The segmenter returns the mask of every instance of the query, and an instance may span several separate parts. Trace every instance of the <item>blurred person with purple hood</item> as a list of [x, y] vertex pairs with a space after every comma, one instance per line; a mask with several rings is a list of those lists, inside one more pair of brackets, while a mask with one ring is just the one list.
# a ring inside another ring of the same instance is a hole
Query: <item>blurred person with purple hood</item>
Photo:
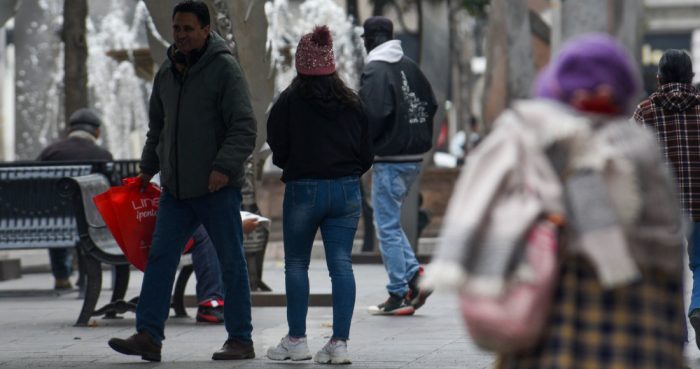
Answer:
[[[566, 44], [539, 77], [534, 88], [535, 99], [516, 102], [496, 120], [492, 133], [470, 153], [451, 200], [443, 226], [441, 244], [433, 261], [426, 270], [426, 287], [451, 288], [485, 296], [501, 296], [508, 291], [509, 283], [520, 278], [515, 269], [527, 232], [540, 219], [552, 214], [563, 216], [558, 253], [559, 266], [548, 316], [539, 339], [524, 350], [500, 354], [497, 367], [503, 369], [568, 368], [682, 368], [685, 336], [682, 275], [683, 223], [672, 178], [651, 132], [626, 120], [640, 85], [638, 71], [623, 47], [607, 35], [592, 34], [575, 38]], [[524, 193], [513, 193], [503, 189], [523, 187], [516, 173], [523, 173], [523, 166], [535, 173], [524, 173], [538, 180]]]

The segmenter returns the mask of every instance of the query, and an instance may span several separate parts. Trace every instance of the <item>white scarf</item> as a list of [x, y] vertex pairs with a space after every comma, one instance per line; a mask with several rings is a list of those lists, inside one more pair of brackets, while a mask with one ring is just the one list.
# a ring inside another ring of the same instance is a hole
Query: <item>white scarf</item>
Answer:
[[79, 138], [91, 141], [91, 142], [95, 143], [97, 142], [97, 138], [92, 134], [86, 131], [80, 130], [74, 130], [68, 134], [68, 137], [73, 138]]
[[375, 47], [367, 56], [364, 63], [368, 64], [373, 61], [381, 61], [389, 63], [396, 63], [401, 60], [404, 55], [400, 40], [391, 40], [383, 43]]

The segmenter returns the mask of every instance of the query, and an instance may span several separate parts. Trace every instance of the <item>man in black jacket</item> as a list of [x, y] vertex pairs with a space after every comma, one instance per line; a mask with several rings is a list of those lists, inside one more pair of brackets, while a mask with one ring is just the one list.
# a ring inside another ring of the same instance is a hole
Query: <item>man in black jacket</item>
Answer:
[[[84, 108], [76, 111], [69, 117], [69, 132], [67, 137], [48, 146], [41, 152], [37, 160], [42, 161], [71, 161], [102, 160], [109, 161], [113, 160], [112, 154], [104, 148], [98, 146], [96, 142], [100, 135], [101, 120], [93, 110]], [[73, 248], [49, 248], [49, 254], [52, 272], [55, 280], [54, 288], [58, 290], [63, 289], [71, 289], [70, 275], [72, 274], [73, 254]]]
[[372, 185], [372, 200], [375, 222], [383, 260], [389, 277], [388, 291], [390, 296], [385, 302], [369, 308], [370, 313], [380, 315], [410, 315], [423, 304], [429, 293], [418, 288], [418, 280], [422, 270], [400, 224], [401, 206], [420, 171], [423, 154], [432, 147], [433, 118], [438, 107], [429, 82], [414, 62], [403, 54], [400, 41], [393, 39], [393, 24], [388, 18], [376, 16], [366, 20], [364, 24], [364, 44], [368, 53], [361, 81], [360, 95], [366, 108], [375, 152]]
[[146, 185], [155, 174], [160, 171], [162, 189], [156, 226], [136, 313], [136, 334], [126, 339], [112, 338], [108, 345], [122, 354], [141, 356], [143, 360], [160, 361], [165, 322], [168, 317], [170, 298], [177, 266], [184, 246], [199, 225], [203, 225], [215, 246], [219, 260], [224, 288], [224, 316], [228, 338], [221, 349], [211, 357], [215, 360], [249, 359], [255, 356], [252, 337], [250, 284], [243, 248], [243, 235], [240, 211], [245, 159], [250, 156], [255, 146], [256, 124], [244, 74], [222, 37], [210, 31], [210, 15], [206, 4], [201, 1], [182, 1], [173, 8], [172, 18], [173, 44], [168, 50], [168, 58], [161, 66], [154, 80], [149, 109], [149, 128], [140, 163], [142, 185]]

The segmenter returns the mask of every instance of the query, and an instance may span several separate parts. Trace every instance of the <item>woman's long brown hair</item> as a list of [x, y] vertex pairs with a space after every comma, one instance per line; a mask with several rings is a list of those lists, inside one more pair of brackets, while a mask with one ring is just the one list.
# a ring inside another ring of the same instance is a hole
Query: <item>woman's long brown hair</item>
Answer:
[[304, 99], [319, 100], [324, 101], [335, 100], [343, 105], [348, 105], [352, 107], [356, 107], [360, 105], [360, 99], [357, 93], [348, 87], [339, 76], [336, 71], [333, 74], [320, 76], [312, 76], [299, 74], [295, 77], [290, 86], [290, 90], [298, 90]]

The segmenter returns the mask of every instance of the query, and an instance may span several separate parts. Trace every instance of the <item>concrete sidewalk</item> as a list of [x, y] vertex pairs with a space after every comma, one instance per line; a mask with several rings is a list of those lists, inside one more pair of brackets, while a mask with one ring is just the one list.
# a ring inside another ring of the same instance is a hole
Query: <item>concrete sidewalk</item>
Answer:
[[[134, 332], [134, 315], [128, 312], [122, 320], [95, 319], [89, 328], [73, 327], [82, 304], [77, 292], [58, 294], [49, 289], [52, 285], [51, 274], [27, 274], [19, 280], [0, 282], [0, 365], [1, 369], [65, 368], [278, 368], [292, 365], [296, 368], [319, 367], [312, 362], [274, 362], [264, 358], [267, 348], [277, 343], [287, 330], [284, 308], [258, 307], [253, 309], [254, 340], [257, 358], [253, 360], [217, 362], [211, 360], [211, 354], [221, 346], [227, 336], [224, 327], [196, 323], [193, 318], [172, 319], [167, 322], [162, 363], [148, 363], [137, 357], [118, 354], [106, 345], [110, 337], [126, 337]], [[371, 317], [366, 311], [366, 306], [384, 301], [387, 278], [382, 265], [355, 265], [354, 269], [357, 283], [357, 300], [352, 326], [349, 347], [354, 368], [459, 368], [482, 369], [489, 368], [494, 360], [493, 356], [474, 347], [458, 317], [455, 298], [449, 295], [434, 295], [413, 317]], [[331, 334], [332, 318], [331, 308], [314, 307], [309, 309], [307, 325], [310, 350], [314, 352], [323, 346]], [[326, 293], [330, 292], [330, 282], [324, 261], [315, 259], [310, 266], [311, 293]], [[284, 290], [283, 263], [271, 260], [265, 266], [263, 279], [278, 293]], [[688, 367], [700, 369], [700, 351], [695, 345], [695, 336], [691, 328], [686, 353]], [[142, 273], [133, 271], [127, 298], [135, 296], [139, 289]], [[99, 305], [109, 301], [110, 272], [104, 272], [105, 287]], [[194, 281], [190, 281], [187, 293], [194, 294]], [[192, 317], [196, 309], [188, 309]], [[686, 289], [687, 295], [691, 286], [688, 282]]]
[[[253, 309], [254, 340], [257, 358], [253, 360], [217, 362], [211, 360], [211, 354], [220, 347], [226, 338], [225, 327], [194, 323], [194, 318], [170, 319], [167, 324], [163, 352], [163, 363], [148, 363], [135, 356], [126, 356], [116, 353], [107, 346], [107, 340], [112, 337], [126, 337], [134, 332], [134, 314], [128, 312], [123, 320], [94, 319], [94, 326], [87, 328], [73, 327], [82, 303], [75, 292], [57, 295], [48, 289], [52, 283], [51, 274], [27, 274], [19, 280], [0, 282], [0, 305], [0, 369], [37, 368], [243, 368], [271, 368], [292, 365], [296, 368], [319, 366], [310, 361], [298, 362], [275, 362], [264, 358], [267, 348], [278, 343], [287, 330], [284, 308], [257, 307]], [[413, 317], [371, 317], [366, 311], [367, 306], [381, 302], [386, 298], [384, 288], [387, 278], [382, 265], [356, 265], [357, 298], [349, 346], [354, 368], [488, 368], [494, 360], [492, 356], [477, 349], [471, 344], [457, 315], [454, 297], [445, 295], [434, 295]], [[309, 308], [307, 323], [310, 349], [314, 352], [323, 346], [331, 334], [332, 318], [331, 308]], [[310, 269], [311, 292], [330, 292], [330, 280], [323, 260], [313, 260]], [[284, 290], [283, 264], [272, 260], [265, 265], [264, 279], [277, 293]], [[135, 271], [132, 275], [127, 298], [136, 296], [143, 273]], [[100, 305], [108, 301], [111, 291], [105, 290], [101, 296]], [[9, 297], [11, 290], [21, 290], [31, 292]], [[111, 280], [110, 273], [105, 272], [104, 281], [106, 290]], [[188, 284], [188, 294], [194, 294], [194, 280]], [[192, 317], [196, 309], [188, 309]]]

